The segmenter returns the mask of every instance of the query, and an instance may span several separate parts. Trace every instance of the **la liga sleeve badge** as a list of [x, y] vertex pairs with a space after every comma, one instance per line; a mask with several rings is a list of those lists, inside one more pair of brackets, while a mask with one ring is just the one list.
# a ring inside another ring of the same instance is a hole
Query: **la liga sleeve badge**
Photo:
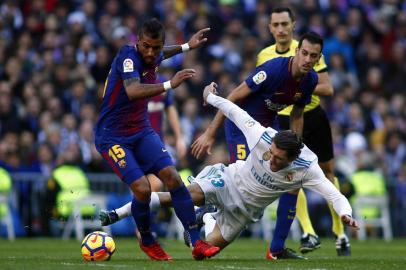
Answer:
[[132, 60], [128, 58], [126, 58], [123, 62], [123, 72], [133, 72], [134, 70], [134, 65]]

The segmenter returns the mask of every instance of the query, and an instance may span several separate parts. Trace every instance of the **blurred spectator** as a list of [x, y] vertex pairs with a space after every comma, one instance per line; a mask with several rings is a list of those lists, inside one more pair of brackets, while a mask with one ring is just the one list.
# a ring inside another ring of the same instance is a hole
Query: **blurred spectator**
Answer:
[[323, 51], [327, 64], [330, 65], [331, 59], [331, 54], [340, 52], [343, 56], [348, 69], [352, 73], [356, 73], [357, 71], [354, 58], [354, 50], [350, 43], [347, 29], [345, 25], [341, 24], [336, 28], [333, 36], [329, 38], [325, 39]]
[[7, 132], [11, 131], [15, 131], [15, 132], [19, 131], [21, 127], [20, 120], [17, 107], [15, 100], [12, 95], [11, 86], [7, 81], [0, 81], [0, 138]]
[[354, 89], [359, 90], [359, 82], [357, 78], [353, 73], [349, 72], [344, 58], [342, 54], [337, 52], [338, 53], [333, 53], [330, 57], [329, 75], [332, 83], [333, 88], [337, 91], [341, 91], [346, 85], [350, 85]]
[[191, 145], [193, 139], [195, 134], [196, 129], [201, 125], [202, 121], [198, 114], [199, 112], [199, 105], [196, 99], [192, 98], [186, 100], [183, 106], [182, 110], [182, 114], [183, 114], [180, 119], [181, 126], [182, 128], [182, 132], [184, 136], [184, 141], [187, 146]]

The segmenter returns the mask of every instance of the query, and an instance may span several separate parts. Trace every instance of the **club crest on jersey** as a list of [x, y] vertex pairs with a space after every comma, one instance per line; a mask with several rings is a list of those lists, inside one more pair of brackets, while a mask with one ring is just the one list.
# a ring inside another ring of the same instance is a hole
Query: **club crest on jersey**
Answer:
[[262, 158], [264, 161], [269, 161], [270, 159], [270, 155], [271, 157], [270, 151], [267, 151], [263, 153]]
[[120, 168], [125, 168], [126, 166], [126, 162], [123, 158], [122, 160], [118, 161], [118, 164]]
[[302, 97], [302, 93], [301, 92], [297, 92], [297, 94], [296, 92], [293, 98], [295, 102], [296, 101], [298, 100]]
[[288, 172], [286, 176], [285, 177], [286, 180], [290, 182], [294, 179], [293, 178], [294, 172]]
[[255, 121], [251, 119], [250, 119], [245, 122], [245, 126], [248, 128], [250, 128], [255, 125]]
[[253, 76], [253, 82], [258, 85], [264, 81], [266, 80], [267, 75], [265, 71], [259, 71], [258, 73]]
[[133, 62], [131, 59], [127, 58], [123, 61], [123, 72], [132, 72], [134, 71], [134, 67]]

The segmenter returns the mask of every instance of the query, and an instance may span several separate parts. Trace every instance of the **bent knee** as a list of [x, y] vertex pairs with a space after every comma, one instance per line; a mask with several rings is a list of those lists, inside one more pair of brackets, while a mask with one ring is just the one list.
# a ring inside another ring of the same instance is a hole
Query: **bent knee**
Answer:
[[183, 183], [178, 173], [175, 168], [176, 167], [171, 166], [161, 170], [158, 174], [159, 178], [162, 180], [169, 190], [171, 190], [180, 187]]

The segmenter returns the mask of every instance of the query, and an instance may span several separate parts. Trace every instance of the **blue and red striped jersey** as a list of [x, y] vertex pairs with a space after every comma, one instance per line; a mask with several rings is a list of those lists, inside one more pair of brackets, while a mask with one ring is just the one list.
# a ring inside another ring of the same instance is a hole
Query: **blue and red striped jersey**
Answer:
[[266, 127], [271, 126], [274, 119], [278, 112], [288, 106], [294, 104], [303, 107], [310, 102], [312, 93], [317, 85], [318, 81], [317, 73], [313, 70], [306, 74], [298, 81], [293, 78], [291, 72], [292, 57], [279, 57], [268, 61], [257, 67], [256, 69], [245, 81], [252, 92], [248, 97], [241, 102], [240, 107], [246, 111], [256, 120]]
[[128, 97], [123, 84], [124, 80], [131, 78], [139, 78], [141, 83], [146, 84], [152, 84], [156, 83], [157, 77], [156, 72], [160, 63], [163, 59], [163, 53], [158, 57], [154, 65], [147, 66], [143, 63], [142, 59], [135, 46], [131, 45], [126, 45], [121, 48], [111, 64], [111, 69], [106, 80], [103, 92], [103, 98], [101, 106], [99, 118], [95, 130], [96, 136], [129, 136], [134, 134], [151, 126], [149, 120], [147, 106], [149, 98], [143, 98], [131, 100]]

